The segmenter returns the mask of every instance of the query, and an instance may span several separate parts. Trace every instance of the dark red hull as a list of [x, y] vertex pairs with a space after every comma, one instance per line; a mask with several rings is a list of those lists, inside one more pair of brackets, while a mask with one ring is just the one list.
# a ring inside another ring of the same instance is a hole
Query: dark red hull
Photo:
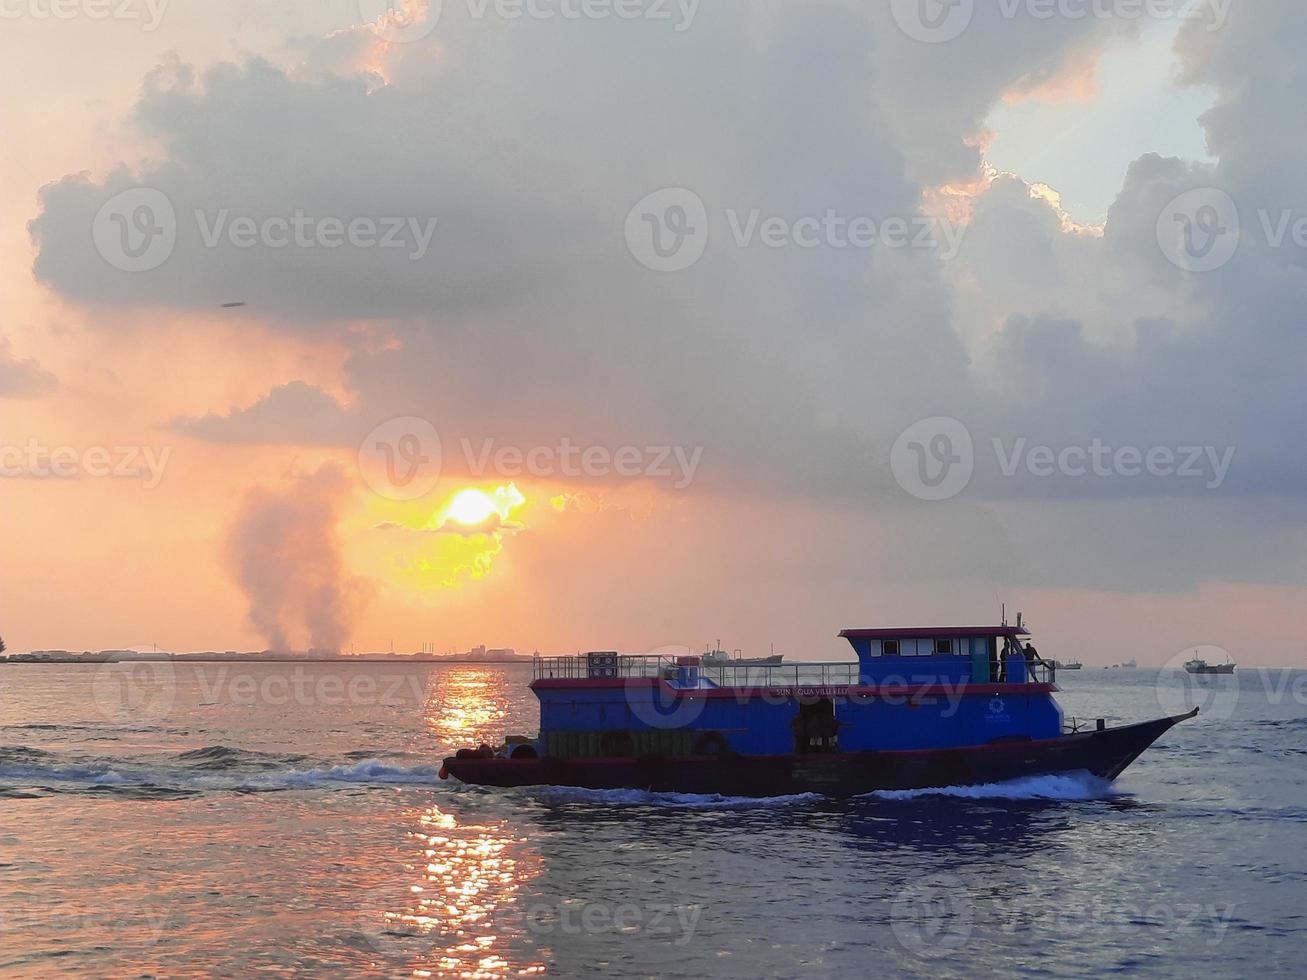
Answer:
[[1111, 781], [1172, 726], [1194, 716], [1196, 712], [1108, 730], [1078, 733], [1041, 741], [1012, 741], [983, 746], [953, 749], [867, 752], [821, 755], [801, 755], [552, 759], [446, 758], [442, 772], [467, 783], [503, 787], [548, 785], [603, 789], [632, 789], [661, 792], [758, 797], [813, 793], [842, 798], [880, 790], [918, 789], [995, 783], [1031, 776], [1086, 771]]

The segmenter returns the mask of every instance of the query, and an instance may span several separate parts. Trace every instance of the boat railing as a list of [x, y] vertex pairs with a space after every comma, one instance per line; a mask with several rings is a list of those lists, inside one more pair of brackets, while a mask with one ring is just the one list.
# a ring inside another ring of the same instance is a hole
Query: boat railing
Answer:
[[[697, 658], [680, 655], [652, 654], [612, 654], [584, 655], [536, 656], [533, 660], [533, 679], [626, 679], [661, 678], [683, 686], [728, 687], [785, 687], [806, 688], [846, 687], [861, 684], [861, 670], [858, 662], [792, 662], [772, 665], [724, 663], [706, 665], [686, 662]], [[1029, 683], [1054, 683], [1056, 670], [1046, 662], [1034, 661], [1025, 664], [1025, 680]]]
[[1055, 683], [1057, 669], [1055, 664], [1045, 661], [1036, 660], [1026, 662], [1027, 680], [1032, 683], [1049, 684]]
[[767, 665], [730, 663], [709, 665], [683, 663], [685, 656], [653, 655], [619, 655], [596, 661], [585, 655], [575, 656], [537, 657], [533, 660], [533, 679], [565, 679], [614, 678], [626, 679], [659, 678], [675, 681], [687, 678], [681, 671], [694, 670], [698, 685], [724, 687], [836, 687], [857, 685], [861, 671], [857, 662], [798, 662]]

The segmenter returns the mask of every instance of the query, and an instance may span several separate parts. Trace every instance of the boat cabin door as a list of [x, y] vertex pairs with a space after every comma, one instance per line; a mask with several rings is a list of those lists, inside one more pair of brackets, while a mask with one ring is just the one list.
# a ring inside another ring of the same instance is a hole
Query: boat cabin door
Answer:
[[833, 700], [824, 698], [800, 700], [797, 714], [791, 723], [795, 739], [795, 752], [801, 754], [838, 753], [838, 731], [840, 724], [836, 718]]

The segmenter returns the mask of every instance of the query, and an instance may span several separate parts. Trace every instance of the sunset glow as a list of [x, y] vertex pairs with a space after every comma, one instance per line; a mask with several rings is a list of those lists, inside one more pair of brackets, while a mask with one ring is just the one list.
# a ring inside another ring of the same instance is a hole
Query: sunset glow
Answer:
[[450, 502], [445, 513], [448, 517], [466, 526], [473, 526], [483, 523], [493, 514], [499, 513], [495, 500], [483, 491], [472, 487], [459, 492]]

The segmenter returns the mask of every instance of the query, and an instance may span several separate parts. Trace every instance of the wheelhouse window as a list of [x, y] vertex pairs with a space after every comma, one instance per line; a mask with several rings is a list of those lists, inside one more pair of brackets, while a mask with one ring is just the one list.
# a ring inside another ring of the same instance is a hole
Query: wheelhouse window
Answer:
[[935, 642], [935, 653], [948, 655], [954, 652], [952, 639], [937, 639]]
[[882, 644], [882, 648], [884, 656], [897, 656], [900, 654], [899, 641], [895, 640], [884, 640]]

